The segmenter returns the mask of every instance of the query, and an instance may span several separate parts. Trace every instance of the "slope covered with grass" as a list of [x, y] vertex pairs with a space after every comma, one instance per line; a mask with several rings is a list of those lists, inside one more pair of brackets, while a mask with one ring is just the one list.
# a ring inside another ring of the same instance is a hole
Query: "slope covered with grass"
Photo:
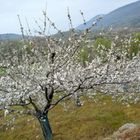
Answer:
[[[84, 104], [82, 107], [77, 107], [71, 102], [66, 102], [65, 105], [69, 104], [69, 107], [65, 108], [65, 109], [60, 105], [58, 106], [50, 112], [49, 116], [50, 122], [52, 126], [53, 134], [54, 137], [53, 140], [101, 140], [111, 134], [115, 131], [121, 126], [126, 123], [140, 123], [140, 104], [133, 105], [127, 106], [116, 102], [112, 102], [111, 97], [107, 96], [100, 95], [100, 96], [95, 97], [93, 102], [93, 99], [89, 99], [83, 98]], [[10, 119], [11, 116], [7, 116], [5, 119], [3, 116], [3, 112], [1, 112], [0, 117], [0, 140], [43, 140], [42, 133], [40, 129], [40, 126], [36, 119], [32, 117], [28, 116], [19, 116], [15, 121], [13, 124], [9, 124], [9, 126], [4, 125], [7, 119]]]

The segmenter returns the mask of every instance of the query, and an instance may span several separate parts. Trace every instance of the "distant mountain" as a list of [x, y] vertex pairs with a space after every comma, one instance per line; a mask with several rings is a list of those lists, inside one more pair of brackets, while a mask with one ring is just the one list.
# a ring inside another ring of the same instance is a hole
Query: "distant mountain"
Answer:
[[[123, 28], [125, 27], [140, 28], [140, 0], [138, 0], [138, 1], [127, 5], [119, 8], [109, 13], [110, 14], [103, 15], [103, 19], [97, 24], [96, 29], [103, 28], [104, 28], [104, 29], [112, 26], [114, 28]], [[83, 30], [89, 27], [91, 27], [92, 23], [95, 22], [98, 16], [97, 16], [93, 18], [86, 23], [86, 25], [80, 25], [76, 28], [79, 30]]]
[[8, 33], [6, 34], [0, 34], [0, 41], [9, 40], [17, 40], [22, 39], [22, 36], [18, 34], [12, 34]]

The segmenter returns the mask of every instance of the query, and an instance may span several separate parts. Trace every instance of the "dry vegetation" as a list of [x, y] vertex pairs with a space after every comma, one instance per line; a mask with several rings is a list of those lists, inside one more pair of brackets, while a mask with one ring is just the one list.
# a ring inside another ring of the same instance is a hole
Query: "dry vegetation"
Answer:
[[[65, 103], [70, 105], [68, 110], [64, 110], [64, 109], [65, 108], [60, 105], [58, 106], [50, 112], [49, 116], [53, 131], [53, 140], [101, 140], [105, 137], [112, 134], [114, 131], [118, 130], [119, 127], [126, 123], [140, 123], [140, 104], [132, 105], [129, 106], [123, 105], [117, 102], [112, 102], [111, 97], [102, 95], [95, 98], [93, 103], [93, 99], [88, 99], [84, 98], [84, 106], [80, 107], [77, 107], [73, 105], [74, 103], [69, 101]], [[20, 115], [12, 125], [8, 126], [4, 126], [5, 121], [11, 117], [9, 116], [3, 118], [1, 113], [0, 128], [0, 140], [43, 140], [41, 129], [37, 120], [36, 119], [29, 116], [21, 117]]]

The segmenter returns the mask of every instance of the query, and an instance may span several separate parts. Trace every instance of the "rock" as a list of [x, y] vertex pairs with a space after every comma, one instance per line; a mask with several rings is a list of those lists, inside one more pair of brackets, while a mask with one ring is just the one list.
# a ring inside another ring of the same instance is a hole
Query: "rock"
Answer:
[[128, 123], [124, 125], [118, 129], [119, 130], [115, 132], [111, 137], [103, 139], [106, 140], [140, 140], [140, 125], [137, 125], [132, 123]]
[[125, 131], [126, 130], [130, 130], [134, 129], [137, 125], [132, 123], [128, 123], [124, 125], [117, 130], [120, 132], [120, 133]]

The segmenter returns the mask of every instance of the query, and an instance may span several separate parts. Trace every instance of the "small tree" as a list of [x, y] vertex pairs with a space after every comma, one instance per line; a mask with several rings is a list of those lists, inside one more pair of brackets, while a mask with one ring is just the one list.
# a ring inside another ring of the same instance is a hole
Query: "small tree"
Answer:
[[[113, 43], [108, 51], [105, 62], [103, 63], [99, 55], [94, 56], [91, 62], [87, 62], [86, 66], [81, 65], [78, 60], [75, 59], [78, 52], [80, 52], [83, 44], [87, 41], [87, 47], [93, 47], [87, 37], [92, 28], [86, 29], [81, 35], [77, 35], [74, 29], [71, 27], [71, 35], [65, 40], [52, 37], [45, 35], [45, 25], [42, 31], [41, 29], [39, 40], [43, 40], [45, 44], [41, 45], [40, 44], [37, 37], [27, 38], [24, 40], [24, 44], [20, 58], [16, 49], [11, 50], [16, 55], [11, 59], [4, 59], [1, 63], [1, 67], [6, 67], [6, 75], [0, 76], [0, 105], [1, 109], [6, 109], [10, 111], [15, 111], [19, 113], [34, 115], [38, 120], [40, 122], [45, 140], [52, 140], [52, 132], [51, 127], [49, 123], [48, 116], [49, 111], [57, 105], [66, 99], [73, 99], [77, 98], [79, 102], [79, 96], [83, 95], [81, 93], [87, 94], [88, 91], [93, 92], [102, 92], [115, 96], [119, 93], [123, 93], [125, 92], [130, 93], [139, 92], [140, 88], [139, 85], [140, 65], [139, 56], [137, 56], [131, 60], [128, 60], [123, 53], [119, 53], [121, 59], [117, 60], [116, 55], [118, 52]], [[25, 108], [23, 112], [16, 110], [15, 106], [21, 106]], [[57, 29], [54, 23], [51, 22], [49, 18], [48, 19], [49, 21], [54, 28]], [[68, 13], [69, 20], [72, 26], [70, 14]], [[127, 90], [124, 90], [124, 85], [128, 85]], [[124, 94], [123, 97], [127, 98], [128, 94]], [[58, 30], [61, 36], [63, 33]], [[47, 18], [46, 13], [44, 13], [45, 18]]]

